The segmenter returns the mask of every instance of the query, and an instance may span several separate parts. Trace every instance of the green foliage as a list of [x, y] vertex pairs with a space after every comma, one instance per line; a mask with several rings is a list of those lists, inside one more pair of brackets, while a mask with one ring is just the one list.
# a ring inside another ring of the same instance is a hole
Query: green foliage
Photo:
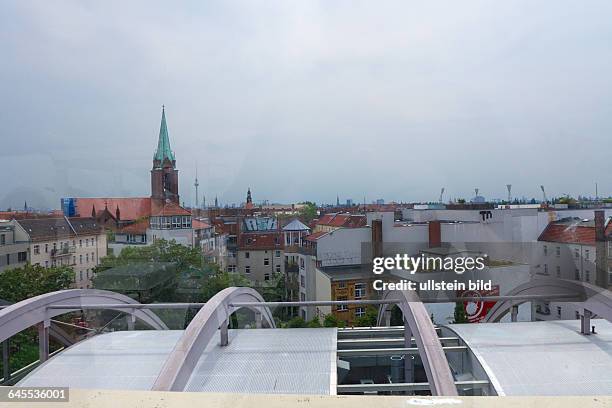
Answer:
[[10, 269], [1, 274], [0, 283], [0, 299], [12, 302], [16, 302], [46, 293], [69, 288], [74, 280], [74, 271], [68, 267], [57, 267], [45, 268], [39, 265], [34, 265], [28, 264], [20, 268]]
[[288, 327], [291, 328], [303, 328], [307, 326], [307, 324], [305, 320], [303, 318], [299, 317], [293, 317], [288, 323]]
[[307, 201], [305, 202], [299, 203], [304, 205], [299, 211], [299, 216], [302, 221], [306, 223], [308, 223], [318, 216], [318, 212], [316, 204], [312, 202]]
[[325, 316], [323, 325], [325, 326], [323, 327], [345, 327], [345, 325], [344, 321], [339, 320], [336, 316], [332, 314], [329, 314]]
[[465, 310], [464, 304], [461, 302], [457, 302], [455, 307], [454, 316], [454, 322], [452, 322], [456, 324], [459, 323], [468, 323], [468, 318], [466, 313]]
[[306, 327], [311, 328], [318, 328], [322, 327], [320, 322], [319, 319], [315, 317], [311, 320], [307, 322]]
[[251, 285], [250, 281], [241, 275], [236, 273], [230, 273], [218, 270], [215, 274], [209, 277], [205, 280], [202, 291], [205, 303], [216, 294], [222, 290], [229, 287], [250, 287]]
[[118, 257], [113, 255], [102, 258], [101, 263], [96, 269], [97, 271], [130, 264], [136, 262], [169, 262], [174, 263], [178, 271], [182, 271], [190, 267], [200, 268], [204, 266], [205, 261], [198, 247], [190, 248], [178, 243], [173, 240], [169, 241], [160, 239], [150, 245], [137, 247], [133, 246], [129, 246], [123, 249]]
[[378, 314], [378, 310], [372, 306], [368, 306], [366, 310], [366, 314], [363, 316], [356, 319], [355, 325], [361, 327], [367, 327], [376, 326], [377, 322]]

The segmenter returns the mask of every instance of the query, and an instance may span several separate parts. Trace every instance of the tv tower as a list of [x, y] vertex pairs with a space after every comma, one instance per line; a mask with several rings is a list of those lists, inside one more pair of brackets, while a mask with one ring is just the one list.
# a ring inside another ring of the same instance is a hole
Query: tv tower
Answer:
[[198, 180], [197, 167], [196, 168], [196, 173], [194, 185], [195, 187], [195, 208], [198, 208], [198, 190], [199, 184]]

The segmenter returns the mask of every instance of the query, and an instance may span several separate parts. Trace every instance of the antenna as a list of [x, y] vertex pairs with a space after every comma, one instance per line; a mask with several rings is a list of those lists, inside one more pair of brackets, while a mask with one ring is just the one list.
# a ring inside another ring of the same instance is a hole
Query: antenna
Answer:
[[512, 198], [511, 193], [512, 185], [510, 184], [506, 184], [507, 189], [508, 193], [508, 203], [512, 202], [511, 201], [511, 196]]
[[597, 202], [599, 198], [598, 195], [598, 184], [596, 181], [595, 186], [595, 199]]
[[195, 208], [198, 208], [198, 190], [199, 184], [198, 180], [197, 163], [196, 165], [196, 173], [194, 185], [195, 187]]
[[442, 203], [443, 201], [443, 195], [445, 191], [445, 188], [443, 187], [442, 186], [439, 198], [439, 202]]
[[475, 197], [477, 197], [479, 192], [479, 188], [475, 188]]

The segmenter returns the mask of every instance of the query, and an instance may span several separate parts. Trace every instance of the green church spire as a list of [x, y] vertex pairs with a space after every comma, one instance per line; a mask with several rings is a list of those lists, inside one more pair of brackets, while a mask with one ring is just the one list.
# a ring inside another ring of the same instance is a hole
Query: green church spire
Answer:
[[162, 106], [162, 116], [160, 130], [159, 135], [158, 146], [154, 156], [154, 160], [158, 160], [162, 163], [166, 158], [171, 161], [174, 161], [175, 159], [174, 155], [170, 147], [168, 132], [166, 121], [165, 112], [165, 108], [166, 107]]

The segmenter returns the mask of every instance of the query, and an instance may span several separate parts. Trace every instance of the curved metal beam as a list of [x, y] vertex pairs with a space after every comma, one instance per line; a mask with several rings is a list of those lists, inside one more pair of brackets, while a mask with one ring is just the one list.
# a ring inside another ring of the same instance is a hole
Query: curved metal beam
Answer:
[[[578, 303], [573, 301], [581, 308], [586, 309], [611, 322], [612, 322], [612, 292], [585, 282], [580, 281], [552, 278], [538, 278], [518, 286], [507, 295], [542, 295], [554, 293], [558, 294], [563, 293], [574, 295], [583, 301]], [[497, 302], [489, 311], [483, 322], [497, 322], [515, 305], [527, 302], [530, 300], [525, 300], [521, 301], [509, 301]]]
[[[262, 297], [255, 289], [240, 287], [230, 287], [219, 292], [202, 307], [188, 326], [170, 354], [164, 364], [151, 390], [166, 391], [183, 391], [200, 357], [220, 327], [227, 325], [228, 320], [232, 313], [240, 308], [229, 306], [233, 303], [246, 302], [264, 302]], [[259, 308], [255, 307], [270, 327], [275, 328], [274, 320], [268, 306], [263, 306]]]
[[[78, 310], [74, 307], [63, 309], [51, 309], [46, 307], [50, 305], [81, 305], [85, 307], [89, 304], [140, 304], [134, 300], [124, 295], [108, 291], [87, 289], [69, 289], [41, 295], [18, 302], [0, 310], [0, 342], [5, 340], [24, 330], [41, 322], [50, 324], [50, 319], [58, 315]], [[142, 309], [134, 309], [127, 312], [140, 319], [148, 325], [155, 329], [162, 330], [168, 329], [161, 319], [150, 310]]]
[[[73, 345], [75, 342], [73, 338], [56, 324], [52, 322], [50, 326], [50, 336], [56, 339], [60, 343], [67, 347]], [[14, 303], [0, 299], [0, 306], [8, 306]]]
[[[398, 305], [404, 315], [404, 320], [415, 339], [421, 360], [425, 369], [432, 395], [437, 396], [454, 396], [458, 394], [450, 368], [441, 344], [428, 312], [416, 293], [412, 291], [388, 291], [383, 294], [382, 300], [393, 299], [402, 301]], [[379, 307], [378, 322], [379, 326], [383, 322], [385, 310], [389, 306], [384, 304]]]

